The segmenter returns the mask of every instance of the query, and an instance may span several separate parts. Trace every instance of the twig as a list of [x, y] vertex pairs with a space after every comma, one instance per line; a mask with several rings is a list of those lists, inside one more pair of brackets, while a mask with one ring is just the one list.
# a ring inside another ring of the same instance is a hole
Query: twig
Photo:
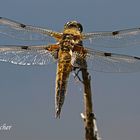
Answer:
[[[94, 122], [95, 118], [94, 114], [92, 110], [92, 96], [91, 89], [91, 85], [90, 83], [91, 79], [87, 70], [88, 69], [81, 69], [83, 81], [84, 89], [84, 103], [85, 113], [80, 115], [82, 116], [82, 117], [84, 121], [85, 131], [85, 140], [97, 140], [97, 138], [94, 130], [95, 130]], [[87, 61], [83, 60], [85, 64], [87, 63], [85, 62]]]

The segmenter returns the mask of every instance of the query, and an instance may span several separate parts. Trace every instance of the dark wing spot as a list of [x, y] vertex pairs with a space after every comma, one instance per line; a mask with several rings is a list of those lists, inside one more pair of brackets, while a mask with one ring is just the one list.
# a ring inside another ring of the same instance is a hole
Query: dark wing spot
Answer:
[[25, 26], [27, 25], [21, 24], [19, 25], [23, 28], [27, 27]]
[[104, 56], [111, 56], [111, 53], [104, 53]]
[[116, 35], [119, 34], [119, 31], [116, 31], [112, 32], [112, 35]]
[[138, 57], [134, 57], [135, 59], [140, 60], [140, 58]]
[[30, 48], [27, 46], [20, 46], [22, 47], [20, 48], [26, 50]]

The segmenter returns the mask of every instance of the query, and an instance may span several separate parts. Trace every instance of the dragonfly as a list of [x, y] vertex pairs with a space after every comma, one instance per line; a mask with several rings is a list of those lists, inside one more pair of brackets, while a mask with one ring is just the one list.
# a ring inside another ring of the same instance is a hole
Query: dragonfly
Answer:
[[[34, 26], [28, 25], [2, 17], [0, 17], [0, 35], [7, 36], [16, 39], [26, 41], [38, 41], [43, 42], [45, 41], [44, 45], [32, 45], [0, 45], [0, 61], [9, 62], [20, 65], [47, 65], [53, 62], [57, 62], [56, 78], [55, 99], [55, 110], [56, 118], [60, 118], [61, 110], [64, 103], [67, 87], [68, 79], [71, 72], [77, 69], [88, 69], [103, 72], [112, 72], [116, 73], [129, 72], [135, 72], [140, 71], [140, 57], [120, 54], [97, 50], [93, 47], [95, 46], [111, 48], [120, 48], [132, 46], [140, 44], [140, 28], [136, 28], [113, 31], [94, 32], [84, 33], [83, 30], [83, 26], [79, 22], [75, 21], [70, 21], [65, 24], [63, 30], [60, 32], [55, 31], [45, 28]], [[45, 44], [49, 38], [53, 38], [55, 41], [55, 43], [49, 44]], [[87, 42], [90, 46], [94, 46], [88, 48], [83, 44]]]

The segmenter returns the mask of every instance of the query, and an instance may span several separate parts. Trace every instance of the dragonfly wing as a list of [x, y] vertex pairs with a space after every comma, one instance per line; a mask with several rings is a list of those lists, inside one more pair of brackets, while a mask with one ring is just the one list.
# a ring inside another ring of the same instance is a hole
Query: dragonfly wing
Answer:
[[[140, 59], [139, 57], [135, 57], [131, 56], [118, 54], [105, 52], [92, 49], [85, 48], [87, 49], [86, 59], [87, 65], [83, 63], [85, 61], [81, 61], [82, 59], [83, 58], [74, 61], [76, 62], [74, 63], [73, 64], [74, 67], [87, 68], [90, 70], [93, 70], [101, 72], [119, 73], [135, 72], [140, 71]], [[75, 55], [81, 56], [81, 55], [76, 53]], [[74, 54], [73, 55], [74, 57]]]
[[16, 46], [9, 45], [5, 46], [0, 46], [1, 47], [0, 50], [0, 61], [10, 62], [14, 64], [25, 65], [46, 65], [50, 63], [55, 61], [54, 57], [55, 53], [57, 53], [56, 51], [52, 51], [46, 50], [49, 48], [46, 46]]
[[133, 47], [139, 45], [140, 45], [140, 28], [131, 28], [133, 29], [128, 29], [116, 31], [110, 32], [99, 32], [87, 33], [83, 34], [83, 38], [85, 39], [85, 44], [88, 45], [94, 44], [94, 46], [101, 47], [106, 47], [117, 48], [133, 46]]
[[87, 56], [87, 60], [89, 68], [90, 69], [92, 69], [96, 71], [107, 72], [119, 73], [130, 72], [135, 72], [140, 71], [140, 58], [138, 57], [131, 56], [118, 54], [105, 52], [101, 51], [93, 50], [91, 49], [87, 49], [88, 53]]
[[58, 36], [62, 33], [54, 32], [54, 31], [39, 27], [31, 26], [32, 25], [27, 25], [11, 20], [6, 18], [0, 17], [0, 34], [5, 35], [9, 37], [10, 37], [21, 40], [30, 41], [45, 41], [49, 39], [50, 39], [50, 37], [54, 35], [54, 34]]

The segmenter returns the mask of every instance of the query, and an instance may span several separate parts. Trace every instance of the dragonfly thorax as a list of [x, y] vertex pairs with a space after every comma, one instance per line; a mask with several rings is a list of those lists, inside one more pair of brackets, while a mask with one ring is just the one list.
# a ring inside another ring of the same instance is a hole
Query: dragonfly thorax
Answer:
[[62, 46], [67, 47], [73, 49], [74, 46], [76, 45], [80, 45], [81, 47], [82, 43], [82, 40], [80, 39], [76, 36], [72, 34], [63, 34], [63, 37], [60, 43], [61, 45]]

